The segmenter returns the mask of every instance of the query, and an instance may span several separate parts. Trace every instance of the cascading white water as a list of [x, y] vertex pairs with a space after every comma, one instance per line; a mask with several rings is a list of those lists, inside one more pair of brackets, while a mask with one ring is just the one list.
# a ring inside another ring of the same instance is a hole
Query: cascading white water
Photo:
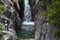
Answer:
[[[31, 35], [33, 35], [32, 32], [34, 30], [34, 22], [31, 21], [32, 17], [31, 17], [31, 10], [30, 10], [29, 0], [24, 0], [25, 3], [24, 3], [25, 7], [24, 7], [24, 20], [22, 24], [22, 30], [24, 30], [24, 31], [22, 31], [22, 34], [23, 34], [24, 38], [33, 37]], [[30, 35], [30, 36], [29, 36]]]
[[24, 19], [23, 24], [30, 25], [34, 25], [34, 22], [31, 22], [32, 17], [31, 16], [31, 12], [29, 2], [28, 0], [24, 0], [25, 4], [24, 2], [25, 6], [24, 15]]
[[27, 25], [25, 26], [30, 25], [28, 26], [32, 25], [33, 27], [34, 23], [35, 22], [31, 22], [32, 17], [31, 16], [31, 12], [29, 2], [28, 0], [24, 0], [25, 9], [24, 10], [24, 20], [22, 24], [23, 25]]
[[23, 21], [30, 22], [31, 20], [31, 13], [30, 6], [28, 0], [25, 0], [25, 7], [24, 14], [24, 18], [25, 20]]

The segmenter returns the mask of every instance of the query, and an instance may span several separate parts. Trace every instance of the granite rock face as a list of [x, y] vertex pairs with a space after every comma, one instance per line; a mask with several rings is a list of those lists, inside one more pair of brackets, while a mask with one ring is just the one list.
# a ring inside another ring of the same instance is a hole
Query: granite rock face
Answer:
[[[18, 1], [14, 0], [16, 1], [12, 0], [14, 1], [9, 0], [1, 0], [1, 1], [6, 7], [6, 9], [4, 13], [2, 13], [4, 14], [0, 16], [0, 20], [1, 18], [0, 23], [2, 23], [4, 25], [6, 30], [4, 30], [2, 31], [3, 35], [3, 38], [1, 39], [6, 40], [17, 40], [16, 30], [15, 29], [16, 27], [14, 26], [18, 25], [19, 27], [18, 28], [22, 27], [21, 26], [21, 20], [18, 13], [14, 7], [14, 2], [15, 2], [18, 8], [19, 8], [19, 5], [17, 5], [18, 3]], [[17, 20], [16, 21], [16, 19], [17, 19]], [[17, 23], [17, 24], [16, 25], [16, 23]]]
[[[30, 1], [30, 5], [32, 12], [32, 14], [36, 15], [34, 17], [36, 32], [35, 33], [35, 40], [60, 40], [60, 38], [57, 37], [57, 38], [54, 37], [53, 30], [56, 29], [54, 25], [49, 23], [48, 20], [48, 15], [47, 8], [47, 4], [49, 0], [30, 0], [29, 3]], [[43, 16], [44, 15], [46, 16]]]

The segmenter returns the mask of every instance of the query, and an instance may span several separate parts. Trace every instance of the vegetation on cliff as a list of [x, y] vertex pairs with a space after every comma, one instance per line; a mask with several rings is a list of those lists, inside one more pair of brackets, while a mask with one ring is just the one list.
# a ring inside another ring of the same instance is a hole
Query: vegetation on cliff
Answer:
[[48, 4], [48, 14], [49, 22], [55, 25], [57, 29], [58, 30], [54, 30], [54, 34], [58, 35], [59, 34], [60, 35], [59, 31], [60, 32], [59, 28], [60, 30], [60, 0], [52, 0], [50, 4]]
[[6, 8], [5, 5], [0, 5], [0, 15], [2, 15]]

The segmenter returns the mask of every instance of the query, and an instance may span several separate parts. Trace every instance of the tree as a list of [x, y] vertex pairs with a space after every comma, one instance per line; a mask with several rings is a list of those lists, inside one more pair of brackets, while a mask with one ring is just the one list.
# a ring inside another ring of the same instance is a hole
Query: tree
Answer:
[[57, 27], [54, 27], [58, 29], [56, 30], [54, 30], [54, 34], [57, 36], [58, 35], [59, 37], [60, 32], [59, 34], [60, 30], [59, 32], [60, 26], [60, 0], [52, 0], [50, 4], [48, 4], [48, 15], [49, 21], [50, 23], [55, 25]]

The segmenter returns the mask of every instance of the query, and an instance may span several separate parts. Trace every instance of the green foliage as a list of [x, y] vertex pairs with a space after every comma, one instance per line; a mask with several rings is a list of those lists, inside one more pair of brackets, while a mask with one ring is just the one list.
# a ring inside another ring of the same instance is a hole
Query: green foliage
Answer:
[[52, 0], [51, 4], [48, 4], [48, 8], [47, 6], [48, 10], [48, 17], [51, 24], [52, 22], [52, 24], [60, 26], [60, 0]]
[[5, 5], [0, 5], [0, 15], [2, 15], [6, 8]]

